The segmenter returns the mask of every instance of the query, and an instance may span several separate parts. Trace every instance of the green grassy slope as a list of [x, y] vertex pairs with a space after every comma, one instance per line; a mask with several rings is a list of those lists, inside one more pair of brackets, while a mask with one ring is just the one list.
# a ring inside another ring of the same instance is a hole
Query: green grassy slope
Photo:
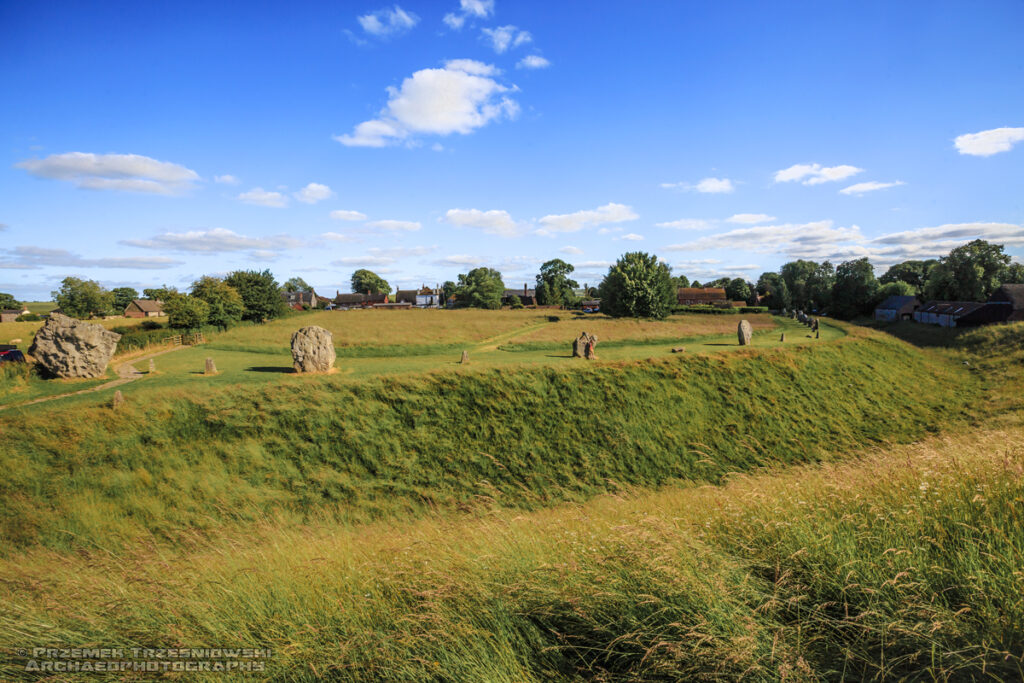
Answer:
[[934, 358], [896, 340], [859, 332], [828, 344], [606, 364], [454, 371], [357, 381], [335, 376], [298, 378], [291, 382], [226, 386], [198, 394], [174, 387], [153, 392], [116, 413], [101, 405], [80, 405], [74, 412], [30, 411], [6, 414], [0, 452], [0, 547], [7, 551], [39, 544], [53, 548], [115, 545], [152, 534], [172, 539], [185, 532], [269, 519], [291, 524], [323, 518], [359, 521], [442, 508], [500, 505], [530, 508], [636, 486], [655, 486], [675, 480], [720, 481], [724, 475], [763, 466], [814, 461], [887, 441], [906, 441], [963, 418], [981, 383], [964, 366]]

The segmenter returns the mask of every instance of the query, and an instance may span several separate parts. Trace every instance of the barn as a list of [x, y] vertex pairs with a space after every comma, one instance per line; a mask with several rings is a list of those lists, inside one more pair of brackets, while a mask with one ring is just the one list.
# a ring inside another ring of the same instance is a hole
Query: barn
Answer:
[[920, 307], [920, 303], [916, 296], [904, 295], [895, 295], [887, 298], [874, 310], [874, 319], [881, 321], [908, 321], [914, 319], [914, 314]]
[[124, 310], [124, 316], [130, 318], [160, 317], [165, 315], [162, 302], [158, 300], [140, 299], [133, 299]]

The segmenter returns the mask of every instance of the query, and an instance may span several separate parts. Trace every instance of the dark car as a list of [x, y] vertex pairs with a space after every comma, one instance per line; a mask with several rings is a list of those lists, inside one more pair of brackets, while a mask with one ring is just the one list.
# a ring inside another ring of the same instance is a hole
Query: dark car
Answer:
[[0, 350], [0, 363], [7, 362], [25, 362], [25, 357], [22, 351], [15, 349], [8, 350]]

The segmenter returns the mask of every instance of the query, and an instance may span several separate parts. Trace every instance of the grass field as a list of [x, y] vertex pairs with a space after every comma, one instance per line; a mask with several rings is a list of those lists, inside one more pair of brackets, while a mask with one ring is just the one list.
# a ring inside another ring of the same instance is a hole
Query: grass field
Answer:
[[[42, 644], [171, 647], [232, 645], [274, 648], [266, 677], [279, 680], [1020, 680], [1024, 655], [1024, 324], [954, 332], [918, 326], [885, 326], [885, 332], [828, 322], [814, 340], [804, 327], [780, 318], [762, 320], [753, 346], [740, 349], [735, 340], [736, 317], [719, 333], [707, 315], [639, 325], [588, 317], [584, 329], [599, 331], [598, 362], [568, 358], [578, 322], [521, 312], [478, 312], [465, 319], [468, 330], [421, 322], [403, 312], [310, 313], [256, 329], [257, 343], [247, 344], [238, 329], [210, 343], [156, 358], [157, 373], [121, 387], [128, 402], [122, 411], [109, 409], [109, 396], [91, 394], [0, 413], [0, 678], [17, 676], [15, 648]], [[414, 337], [419, 351], [387, 356], [391, 340], [340, 347], [339, 372], [301, 377], [290, 372], [289, 332], [318, 316], [369, 313], [431, 331]], [[202, 376], [202, 359], [214, 356], [221, 374]], [[685, 354], [669, 351], [689, 331]], [[459, 349], [471, 352], [469, 366], [457, 365]], [[661, 338], [658, 325], [670, 325], [673, 335]]]

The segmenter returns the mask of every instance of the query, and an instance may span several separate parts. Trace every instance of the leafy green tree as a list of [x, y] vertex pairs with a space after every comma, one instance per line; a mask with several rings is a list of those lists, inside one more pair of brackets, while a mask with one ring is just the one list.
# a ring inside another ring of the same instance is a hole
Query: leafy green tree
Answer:
[[242, 298], [236, 290], [221, 279], [211, 276], [204, 276], [192, 283], [191, 296], [206, 302], [208, 309], [207, 322], [220, 328], [225, 329], [242, 318], [245, 310]]
[[870, 304], [870, 308], [874, 308], [892, 296], [914, 296], [916, 293], [914, 286], [907, 282], [901, 280], [897, 280], [880, 285], [873, 298]]
[[931, 270], [939, 261], [930, 258], [929, 260], [910, 260], [892, 265], [878, 280], [882, 285], [897, 282], [905, 282], [913, 287], [915, 296], [923, 294], [927, 280]]
[[173, 328], [196, 329], [207, 323], [210, 311], [210, 307], [205, 301], [194, 296], [179, 295], [173, 297], [168, 301], [164, 303], [164, 311], [168, 317], [168, 325]]
[[369, 270], [363, 269], [359, 269], [352, 274], [351, 281], [351, 288], [354, 293], [390, 294], [392, 290], [391, 286], [385, 280], [375, 273]]
[[16, 309], [20, 310], [22, 307], [22, 303], [15, 299], [13, 295], [6, 293], [0, 293], [0, 309], [4, 309], [9, 310]]
[[570, 305], [576, 301], [577, 297], [574, 290], [579, 287], [577, 282], [567, 277], [574, 271], [574, 267], [560, 259], [554, 259], [546, 262], [541, 266], [540, 271], [536, 278], [536, 292], [537, 302], [542, 305]]
[[764, 303], [768, 308], [779, 310], [792, 308], [793, 306], [788, 287], [785, 281], [779, 273], [771, 272], [764, 272], [759, 278], [756, 287], [757, 292], [765, 298]]
[[874, 274], [874, 270], [867, 257], [842, 263], [836, 270], [836, 278], [832, 292], [832, 303], [831, 312], [834, 317], [847, 320], [870, 312], [874, 297], [879, 287], [878, 281]]
[[780, 270], [780, 275], [785, 282], [790, 295], [792, 306], [798, 309], [809, 311], [814, 307], [808, 284], [818, 270], [819, 264], [813, 261], [803, 260], [797, 260], [783, 264]]
[[143, 290], [143, 297], [147, 299], [166, 302], [177, 296], [181, 296], [181, 295], [176, 288], [164, 285], [159, 288], [148, 288]]
[[805, 286], [811, 310], [822, 311], [827, 310], [831, 304], [832, 289], [835, 281], [835, 268], [828, 260], [818, 265], [814, 272], [809, 275], [806, 281]]
[[926, 297], [930, 299], [957, 301], [985, 301], [1000, 284], [1011, 261], [1010, 256], [1005, 253], [1002, 245], [993, 244], [979, 239], [953, 249], [948, 256], [941, 259], [930, 271], [925, 287]]
[[695, 288], [700, 288], [703, 286], [699, 281], [695, 280], [690, 284], [690, 287]]
[[503, 294], [505, 289], [500, 272], [490, 268], [480, 267], [458, 276], [458, 283], [456, 287], [456, 297], [459, 302], [466, 306], [496, 310], [500, 308]]
[[139, 294], [134, 288], [128, 287], [119, 287], [110, 291], [113, 297], [113, 309], [119, 313], [122, 313], [126, 307], [130, 304], [132, 300], [139, 298]]
[[1011, 263], [1006, 269], [1001, 278], [1001, 284], [1024, 284], [1024, 264], [1018, 263]]
[[224, 279], [225, 283], [235, 289], [241, 297], [244, 308], [242, 319], [259, 322], [281, 316], [286, 312], [287, 306], [281, 296], [278, 284], [270, 271], [236, 271], [230, 274]]
[[689, 279], [685, 275], [681, 274], [674, 277], [674, 283], [677, 288], [687, 288], [691, 286]]
[[657, 257], [643, 252], [630, 252], [625, 254], [611, 267], [600, 286], [601, 311], [615, 317], [639, 317], [666, 318], [677, 301], [676, 286], [668, 266], [658, 261]]
[[741, 278], [734, 278], [725, 285], [726, 295], [732, 301], [742, 301], [746, 302], [752, 298], [753, 292], [750, 284]]
[[289, 292], [310, 292], [314, 289], [300, 277], [296, 276], [287, 280], [282, 286], [282, 291]]
[[51, 292], [52, 297], [62, 311], [67, 315], [78, 318], [88, 318], [94, 315], [102, 315], [113, 307], [113, 295], [94, 280], [85, 280], [74, 277], [65, 277], [59, 290]]
[[451, 297], [456, 295], [457, 287], [456, 283], [452, 281], [446, 281], [441, 285], [442, 294], [444, 298], [444, 304], [445, 306]]

